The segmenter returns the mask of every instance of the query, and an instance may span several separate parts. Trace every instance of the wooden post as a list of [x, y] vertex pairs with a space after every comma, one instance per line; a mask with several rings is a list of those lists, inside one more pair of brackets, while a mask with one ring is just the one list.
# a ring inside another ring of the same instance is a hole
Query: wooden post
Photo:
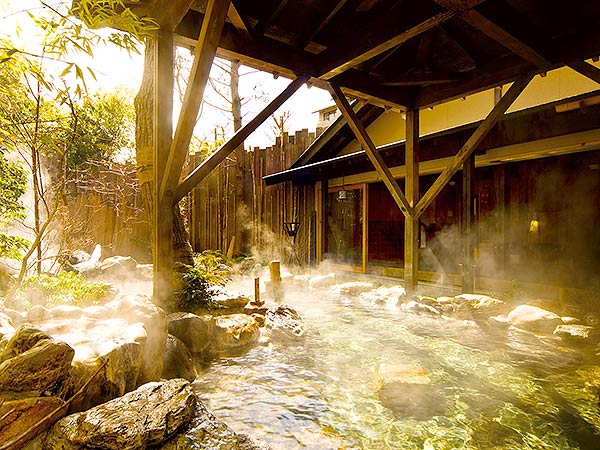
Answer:
[[320, 253], [318, 256], [318, 261], [323, 263], [326, 250], [327, 236], [327, 203], [328, 197], [329, 183], [327, 179], [321, 180], [321, 203], [320, 220], [321, 224], [320, 229], [321, 230], [320, 237]]
[[263, 304], [260, 297], [260, 277], [259, 279], [258, 277], [254, 279], [254, 286], [255, 296], [254, 303], [259, 306]]
[[474, 293], [475, 259], [475, 232], [474, 227], [475, 223], [474, 218], [474, 180], [475, 158], [473, 153], [465, 162], [463, 167], [462, 204], [462, 231], [463, 261], [463, 272], [462, 287], [463, 293]]
[[[419, 199], [419, 110], [409, 109], [406, 112], [406, 134], [405, 157], [406, 172], [405, 183], [405, 194], [412, 211]], [[419, 257], [419, 248], [418, 244], [419, 232], [419, 218], [412, 214], [405, 216], [404, 251], [404, 276], [405, 288], [407, 295], [412, 295], [417, 291], [418, 285]]]
[[269, 266], [270, 272], [271, 288], [274, 301], [280, 301], [282, 298], [281, 280], [280, 265], [280, 261], [276, 260], [271, 262]]
[[153, 293], [154, 301], [161, 307], [168, 307], [173, 294], [172, 272], [174, 264], [172, 243], [173, 205], [172, 197], [160, 196], [160, 186], [165, 172], [168, 155], [172, 139], [173, 87], [173, 33], [167, 29], [160, 29], [155, 38], [155, 58], [156, 64], [154, 78], [154, 142], [153, 155], [154, 197], [155, 211], [153, 219], [154, 235], [154, 243], [153, 262], [154, 266], [153, 281]]

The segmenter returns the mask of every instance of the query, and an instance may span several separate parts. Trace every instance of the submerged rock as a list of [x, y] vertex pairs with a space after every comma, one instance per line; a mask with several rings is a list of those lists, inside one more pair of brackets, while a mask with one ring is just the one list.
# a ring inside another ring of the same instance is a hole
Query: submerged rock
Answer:
[[410, 418], [421, 420], [426, 420], [436, 415], [444, 414], [446, 406], [444, 397], [437, 393], [426, 370], [419, 366], [390, 365], [382, 364], [375, 369], [375, 381], [378, 387], [376, 391], [379, 398], [383, 405], [393, 411], [396, 416], [401, 419]]
[[593, 330], [593, 327], [584, 325], [571, 324], [569, 325], [564, 324], [562, 325], [558, 325], [553, 332], [553, 334], [565, 339], [576, 340], [585, 340], [589, 338]]
[[562, 324], [561, 318], [556, 314], [538, 307], [530, 305], [520, 305], [509, 312], [508, 317], [509, 322], [514, 326], [521, 329], [534, 332], [552, 333], [557, 326]]
[[147, 383], [136, 390], [116, 399], [95, 407], [87, 411], [70, 415], [57, 422], [49, 431], [45, 446], [46, 450], [79, 450], [90, 448], [109, 450], [135, 450], [163, 444], [189, 423], [195, 415], [197, 399], [189, 383], [181, 379], [168, 380], [170, 381]]
[[194, 364], [192, 354], [183, 341], [169, 333], [167, 340], [165, 351], [163, 357], [163, 370], [162, 377], [167, 379], [176, 378], [183, 378], [193, 382], [197, 375]]
[[266, 312], [265, 319], [265, 332], [268, 338], [273, 342], [284, 344], [296, 344], [304, 340], [306, 333], [306, 327], [297, 311], [291, 307], [286, 305], [280, 305], [271, 308]]
[[209, 412], [202, 403], [198, 399], [195, 409], [194, 416], [188, 426], [165, 444], [159, 447], [159, 450], [186, 450], [190, 449], [205, 450], [270, 450], [270, 447], [264, 444], [255, 442], [246, 435], [237, 435], [232, 429]]
[[168, 315], [167, 319], [168, 325], [168, 332], [182, 341], [192, 353], [200, 353], [207, 349], [211, 341], [211, 332], [213, 317], [208, 315], [200, 316], [186, 312], [177, 312]]

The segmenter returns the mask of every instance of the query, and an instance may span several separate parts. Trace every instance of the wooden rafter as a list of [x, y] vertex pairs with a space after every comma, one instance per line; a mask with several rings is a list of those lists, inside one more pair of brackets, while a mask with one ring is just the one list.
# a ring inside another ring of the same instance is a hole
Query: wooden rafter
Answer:
[[319, 20], [316, 27], [307, 31], [300, 41], [299, 46], [301, 48], [305, 48], [317, 35], [333, 18], [341, 9], [345, 5], [348, 0], [339, 0], [336, 4], [323, 19]]
[[391, 77], [384, 79], [380, 84], [383, 86], [409, 86], [418, 85], [441, 84], [453, 82], [458, 80], [456, 76], [446, 73], [440, 73], [425, 72], [421, 73], [413, 73]]
[[262, 36], [265, 32], [269, 25], [273, 23], [281, 13], [284, 9], [288, 2], [288, 0], [278, 0], [277, 5], [273, 11], [269, 15], [269, 16], [264, 19], [259, 21], [254, 27], [254, 31], [257, 35]]
[[597, 67], [584, 61], [578, 60], [580, 61], [575, 61], [568, 64], [569, 67], [574, 70], [588, 78], [600, 84], [600, 69]]
[[438, 177], [432, 185], [419, 201], [415, 208], [415, 216], [420, 217], [426, 209], [452, 177], [463, 165], [466, 160], [476, 149], [499, 120], [520, 94], [527, 86], [532, 79], [534, 75], [526, 75], [516, 80], [505, 94], [457, 153], [452, 162]]
[[530, 46], [511, 34], [501, 27], [475, 10], [470, 10], [465, 12], [459, 17], [464, 21], [473, 27], [477, 29], [535, 66], [541, 68], [549, 67], [552, 63]]
[[220, 163], [234, 150], [239, 147], [248, 136], [280, 107], [307, 81], [307, 76], [301, 76], [292, 81], [281, 94], [280, 94], [273, 100], [255, 117], [238, 131], [225, 143], [188, 175], [177, 187], [174, 196], [174, 203], [178, 202], [194, 188], [199, 183]]
[[240, 30], [247, 33], [249, 32], [249, 30], [246, 22], [239, 13], [233, 1], [232, 1], [229, 6], [227, 15], [230, 21], [236, 29]]
[[173, 31], [193, 4], [195, 0], [158, 0], [154, 9], [155, 13], [153, 15], [161, 27], [161, 28]]
[[179, 181], [183, 165], [187, 156], [189, 145], [197, 119], [205, 88], [224, 24], [230, 2], [229, 0], [209, 0], [195, 51], [194, 60], [179, 117], [173, 140], [171, 144], [165, 170], [160, 187], [160, 194], [161, 198], [166, 195], [172, 194]]
[[367, 30], [361, 32], [364, 36], [375, 35], [376, 39], [369, 39], [357, 40], [357, 44], [349, 48], [346, 42], [343, 46], [343, 51], [336, 47], [331, 47], [324, 51], [319, 55], [322, 62], [320, 79], [328, 80], [342, 73], [347, 70], [360, 64], [397, 46], [425, 32], [451, 18], [456, 14], [451, 11], [445, 11], [427, 19], [413, 26], [390, 38], [382, 38], [380, 30], [384, 26], [383, 22], [391, 20], [386, 17], [381, 20], [382, 23], [375, 22], [369, 25]]
[[352, 131], [355, 135], [358, 141], [364, 149], [369, 159], [382, 179], [396, 203], [406, 217], [411, 217], [413, 210], [402, 191], [397, 182], [392, 175], [389, 169], [370, 138], [364, 126], [353, 110], [348, 101], [339, 87], [329, 83], [328, 88], [330, 93]]

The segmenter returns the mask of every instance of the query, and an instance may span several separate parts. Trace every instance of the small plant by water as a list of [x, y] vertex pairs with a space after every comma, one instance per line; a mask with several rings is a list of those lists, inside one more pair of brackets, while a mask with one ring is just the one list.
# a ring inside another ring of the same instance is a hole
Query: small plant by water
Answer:
[[181, 287], [175, 297], [176, 309], [180, 311], [196, 311], [200, 309], [217, 309], [221, 306], [214, 301], [214, 297], [218, 292], [218, 288], [225, 285], [228, 279], [229, 269], [226, 264], [227, 260], [221, 253], [214, 251], [206, 251], [194, 257], [196, 263], [195, 266], [185, 266], [186, 271], [182, 274], [180, 283]]
[[81, 275], [74, 272], [61, 272], [56, 276], [45, 274], [32, 277], [26, 280], [14, 295], [13, 302], [21, 307], [28, 308], [37, 304], [48, 307], [64, 304], [79, 306], [83, 307], [98, 304], [110, 294], [110, 286], [104, 283], [86, 280]]

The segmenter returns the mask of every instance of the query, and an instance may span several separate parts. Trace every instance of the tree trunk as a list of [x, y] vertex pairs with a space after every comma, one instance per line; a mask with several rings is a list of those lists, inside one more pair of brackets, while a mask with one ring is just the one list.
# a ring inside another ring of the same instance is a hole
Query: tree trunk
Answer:
[[[146, 39], [144, 70], [140, 88], [135, 98], [136, 122], [136, 154], [137, 174], [144, 208], [147, 213], [147, 217], [150, 224], [154, 213], [153, 194], [154, 187], [153, 174], [153, 140], [154, 136], [153, 121], [154, 75], [154, 43], [152, 39]], [[173, 246], [175, 262], [190, 265], [194, 265], [192, 248], [189, 242], [189, 235], [185, 227], [179, 207], [175, 204], [173, 212]]]

